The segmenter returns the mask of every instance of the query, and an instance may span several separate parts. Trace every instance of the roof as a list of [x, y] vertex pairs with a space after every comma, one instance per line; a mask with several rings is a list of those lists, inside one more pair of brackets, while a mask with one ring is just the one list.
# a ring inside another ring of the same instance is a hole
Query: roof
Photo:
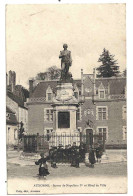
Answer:
[[[39, 83], [37, 83], [39, 84], [35, 87], [31, 96], [31, 98], [33, 98], [46, 97], [46, 91], [49, 85], [50, 86], [53, 92], [57, 92], [56, 91], [57, 82], [59, 81], [44, 81]], [[77, 83], [76, 84], [79, 89], [81, 88], [81, 80], [77, 80], [73, 81], [73, 84]]]
[[80, 91], [81, 88], [81, 80], [74, 80], [73, 82], [73, 86], [75, 83]]
[[106, 88], [110, 87], [109, 88], [110, 90], [110, 94], [114, 95], [115, 94], [124, 94], [125, 89], [126, 85], [126, 78], [122, 77], [114, 77], [110, 78], [97, 78], [96, 81], [96, 88], [98, 88], [101, 84], [102, 82], [102, 85]]
[[15, 125], [19, 124], [18, 123], [17, 119], [15, 114], [10, 108], [6, 107], [6, 112], [7, 116], [6, 119], [6, 124]]
[[[122, 77], [113, 77], [109, 78], [96, 78], [95, 82], [96, 84], [96, 88], [98, 88], [101, 84], [102, 82], [102, 85], [106, 88], [110, 87], [110, 94], [114, 95], [115, 94], [124, 94], [126, 83], [126, 78]], [[42, 82], [38, 83], [36, 87], [35, 87], [31, 96], [31, 98], [47, 97], [46, 96], [46, 91], [49, 85], [54, 93], [55, 91], [56, 93], [56, 89], [57, 83], [59, 81], [40, 81]], [[81, 81], [80, 79], [72, 81], [74, 86], [76, 84], [79, 90], [81, 90]], [[86, 86], [89, 85], [89, 83], [84, 84], [87, 85], [84, 87], [88, 87]], [[89, 76], [91, 75], [89, 74], [85, 74]]]
[[12, 93], [11, 91], [7, 91], [7, 96], [11, 99], [18, 104], [18, 106], [26, 109], [24, 106], [24, 102], [17, 96]]
[[6, 112], [9, 113], [15, 114], [15, 112], [13, 112], [10, 108], [6, 106]]
[[45, 97], [46, 97], [46, 91], [49, 85], [50, 85], [50, 86], [54, 93], [56, 91], [57, 81], [45, 81], [43, 82], [37, 83], [39, 84], [35, 87], [31, 96], [32, 98]]

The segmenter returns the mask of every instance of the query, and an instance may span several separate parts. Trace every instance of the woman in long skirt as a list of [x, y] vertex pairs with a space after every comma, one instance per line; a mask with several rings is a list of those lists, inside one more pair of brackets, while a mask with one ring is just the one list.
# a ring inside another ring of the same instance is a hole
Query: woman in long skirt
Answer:
[[37, 165], [39, 165], [39, 175], [40, 177], [44, 177], [50, 174], [48, 170], [48, 166], [47, 166], [46, 162], [48, 159], [45, 155], [44, 157], [44, 153], [42, 153], [40, 154], [41, 158], [37, 161], [34, 163]]

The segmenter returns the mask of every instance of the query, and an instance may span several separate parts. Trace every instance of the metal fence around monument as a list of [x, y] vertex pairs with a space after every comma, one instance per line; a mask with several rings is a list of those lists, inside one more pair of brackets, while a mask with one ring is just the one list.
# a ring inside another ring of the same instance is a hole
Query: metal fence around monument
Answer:
[[60, 146], [65, 149], [68, 145], [71, 146], [75, 141], [76, 145], [76, 146], [80, 146], [82, 144], [86, 145], [87, 147], [93, 145], [91, 144], [96, 144], [98, 143], [102, 145], [104, 143], [103, 140], [103, 136], [101, 135], [94, 135], [90, 136], [81, 134], [80, 133], [78, 134], [53, 134], [41, 135], [37, 134], [29, 135], [24, 135], [23, 138], [22, 142], [23, 144], [23, 151], [26, 152], [44, 152], [48, 152], [52, 147], [56, 147], [58, 148]]
[[71, 149], [74, 141], [79, 152], [79, 162], [84, 162], [85, 160], [85, 153], [88, 152], [89, 147], [93, 145], [93, 146], [97, 143], [101, 144], [103, 147], [103, 137], [100, 135], [91, 135], [91, 136], [79, 134], [59, 134], [61, 135], [56, 134], [42, 135], [36, 134], [38, 135], [27, 135], [23, 136], [23, 151], [28, 153], [34, 153], [47, 152], [49, 156], [51, 161], [52, 161], [53, 153], [54, 153], [53, 149], [55, 148], [56, 150], [56, 154], [54, 157], [54, 161], [56, 161], [58, 163], [70, 163], [72, 159]]

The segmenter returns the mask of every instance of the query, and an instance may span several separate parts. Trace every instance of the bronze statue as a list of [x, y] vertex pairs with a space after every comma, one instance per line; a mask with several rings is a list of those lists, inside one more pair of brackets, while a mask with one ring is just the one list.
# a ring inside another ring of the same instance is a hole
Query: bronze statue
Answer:
[[69, 72], [69, 68], [72, 64], [71, 51], [69, 51], [67, 50], [68, 46], [67, 44], [63, 44], [63, 46], [64, 50], [60, 51], [59, 59], [60, 57], [61, 59], [61, 80], [65, 80], [63, 81], [69, 80], [72, 76]]

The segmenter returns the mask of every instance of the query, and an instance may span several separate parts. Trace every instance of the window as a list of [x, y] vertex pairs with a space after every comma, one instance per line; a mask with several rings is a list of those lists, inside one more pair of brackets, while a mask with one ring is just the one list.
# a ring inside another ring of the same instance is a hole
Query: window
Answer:
[[6, 113], [6, 119], [9, 120], [10, 118], [10, 114], [8, 113]]
[[53, 121], [53, 109], [44, 109], [44, 121]]
[[125, 126], [123, 126], [123, 140], [127, 140], [127, 127]]
[[52, 128], [47, 128], [44, 130], [44, 134], [48, 142], [50, 140], [51, 136], [51, 134], [53, 130]]
[[48, 95], [48, 101], [52, 100], [52, 93], [51, 93], [46, 94]]
[[108, 118], [108, 116], [107, 107], [104, 107], [100, 106], [102, 107], [97, 107], [97, 113], [96, 114], [97, 120], [107, 120]]
[[105, 91], [104, 90], [100, 90], [99, 93], [99, 97], [100, 99], [104, 99], [105, 97]]
[[105, 94], [108, 94], [108, 89], [105, 89]]
[[125, 105], [122, 107], [122, 118], [126, 120], [126, 116], [127, 110], [126, 112], [127, 109]]
[[81, 132], [82, 128], [80, 127], [78, 127], [77, 130], [79, 133]]
[[98, 133], [102, 138], [103, 141], [103, 137], [106, 141], [107, 139], [108, 134], [107, 131], [107, 127], [98, 127]]
[[78, 98], [78, 92], [74, 92], [74, 95], [77, 100]]
[[52, 99], [52, 97], [53, 93], [51, 88], [49, 84], [48, 87], [46, 91], [46, 99], [47, 101], [51, 101]]
[[77, 112], [76, 113], [76, 118], [77, 120], [81, 120], [81, 108], [78, 108]]
[[18, 133], [17, 129], [14, 129], [14, 139], [17, 140], [18, 138]]

